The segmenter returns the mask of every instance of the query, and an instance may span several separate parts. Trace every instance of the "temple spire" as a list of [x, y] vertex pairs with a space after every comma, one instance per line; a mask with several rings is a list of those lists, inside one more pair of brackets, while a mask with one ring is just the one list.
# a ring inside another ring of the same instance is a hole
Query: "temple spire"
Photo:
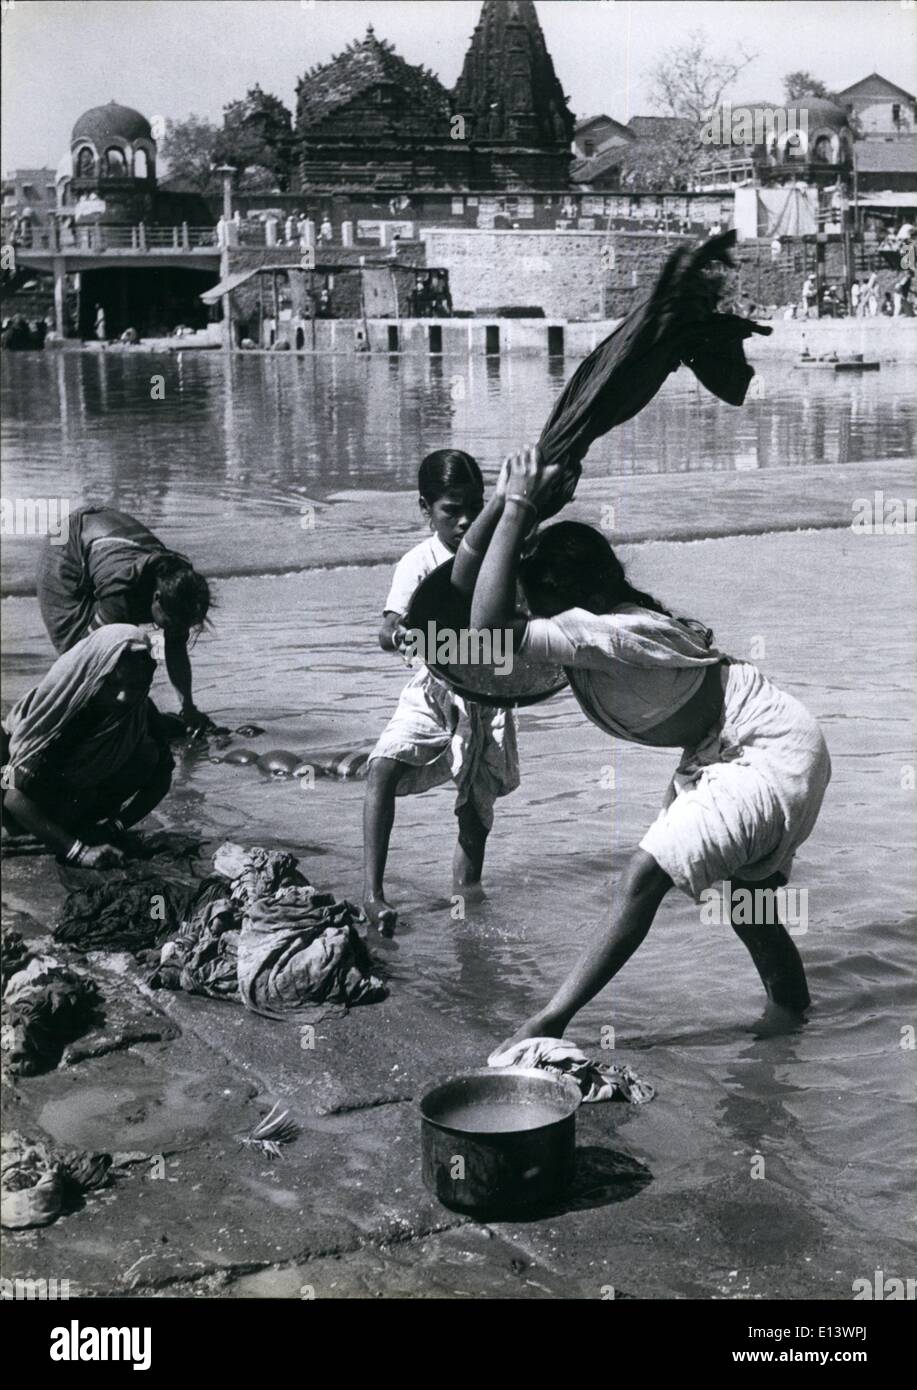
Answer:
[[477, 141], [504, 143], [531, 147], [568, 148], [573, 136], [574, 121], [548, 52], [533, 0], [484, 0], [479, 18], [454, 95], [456, 108], [471, 124], [471, 138]]

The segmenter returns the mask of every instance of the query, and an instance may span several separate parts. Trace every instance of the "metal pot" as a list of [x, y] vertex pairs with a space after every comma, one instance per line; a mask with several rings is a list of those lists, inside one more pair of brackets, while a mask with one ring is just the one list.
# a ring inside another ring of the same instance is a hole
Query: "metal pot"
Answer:
[[423, 1184], [446, 1206], [467, 1213], [511, 1213], [555, 1201], [572, 1178], [575, 1152], [575, 1116], [582, 1096], [573, 1080], [534, 1069], [484, 1069], [455, 1077], [428, 1090], [420, 1100]]
[[[513, 656], [512, 669], [498, 674], [495, 666], [477, 662], [471, 665], [453, 665], [437, 662], [431, 652], [428, 666], [463, 697], [495, 707], [520, 707], [540, 702], [564, 690], [568, 683], [563, 667], [526, 660], [517, 653]], [[426, 643], [432, 629], [439, 633], [453, 632], [457, 636], [470, 630], [471, 599], [454, 588], [451, 583], [453, 560], [449, 559], [428, 575], [416, 589], [404, 620], [405, 627], [418, 633]]]

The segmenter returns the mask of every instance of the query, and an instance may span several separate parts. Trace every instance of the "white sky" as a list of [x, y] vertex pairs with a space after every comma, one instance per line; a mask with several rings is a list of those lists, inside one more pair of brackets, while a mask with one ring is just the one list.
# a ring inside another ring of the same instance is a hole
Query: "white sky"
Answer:
[[[3, 0], [2, 168], [56, 165], [69, 146], [70, 128], [83, 109], [115, 99], [147, 115], [181, 118], [193, 112], [219, 123], [223, 106], [257, 83], [293, 108], [296, 79], [313, 63], [325, 61], [371, 24], [409, 61], [429, 65], [447, 86], [454, 85], [480, 9], [479, 0], [315, 0], [312, 5], [295, 0]], [[760, 55], [739, 81], [731, 99], [780, 100], [782, 75], [794, 69], [808, 69], [831, 86], [843, 87], [875, 70], [912, 92], [917, 91], [917, 7], [910, 0], [637, 0], [535, 0], [556, 69], [578, 118], [603, 111], [619, 119], [651, 112], [643, 79], [662, 49], [701, 26], [717, 50], [732, 51], [739, 43]]]

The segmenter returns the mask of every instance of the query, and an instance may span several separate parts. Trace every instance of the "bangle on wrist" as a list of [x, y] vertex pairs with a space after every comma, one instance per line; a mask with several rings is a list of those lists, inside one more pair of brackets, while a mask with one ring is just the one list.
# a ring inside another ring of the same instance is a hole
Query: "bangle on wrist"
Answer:
[[460, 545], [466, 549], [470, 554], [478, 558], [482, 558], [483, 552], [474, 547], [468, 540], [467, 535], [462, 538]]
[[508, 494], [506, 498], [506, 502], [514, 503], [527, 509], [535, 516], [538, 517], [538, 510], [534, 503], [528, 498], [521, 494]]
[[86, 847], [80, 839], [75, 839], [69, 851], [66, 853], [66, 862], [79, 864]]

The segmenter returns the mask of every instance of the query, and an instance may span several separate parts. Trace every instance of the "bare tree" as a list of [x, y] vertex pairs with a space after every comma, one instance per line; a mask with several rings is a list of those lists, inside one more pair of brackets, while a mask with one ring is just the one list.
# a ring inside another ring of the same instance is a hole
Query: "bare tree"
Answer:
[[650, 72], [650, 99], [655, 108], [664, 114], [684, 119], [699, 127], [711, 110], [720, 105], [724, 95], [740, 74], [757, 56], [739, 47], [736, 56], [731, 58], [715, 54], [709, 48], [706, 34], [701, 28], [690, 32], [685, 41], [666, 50]]
[[648, 75], [651, 104], [666, 118], [657, 122], [652, 139], [636, 143], [627, 152], [632, 169], [628, 175], [630, 182], [648, 187], [684, 189], [694, 186], [697, 175], [718, 158], [701, 139], [702, 128], [738, 76], [758, 56], [740, 48], [734, 57], [716, 54], [710, 48], [705, 31], [699, 29], [690, 32], [684, 41], [665, 50]]

